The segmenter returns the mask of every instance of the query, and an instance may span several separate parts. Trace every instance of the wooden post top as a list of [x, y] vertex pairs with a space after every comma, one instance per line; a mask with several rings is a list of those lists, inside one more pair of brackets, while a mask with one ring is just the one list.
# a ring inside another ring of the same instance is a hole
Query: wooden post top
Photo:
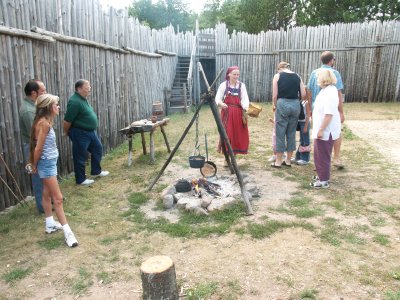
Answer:
[[167, 256], [153, 256], [144, 261], [141, 266], [141, 272], [149, 274], [156, 274], [164, 272], [172, 267], [174, 264], [171, 258]]

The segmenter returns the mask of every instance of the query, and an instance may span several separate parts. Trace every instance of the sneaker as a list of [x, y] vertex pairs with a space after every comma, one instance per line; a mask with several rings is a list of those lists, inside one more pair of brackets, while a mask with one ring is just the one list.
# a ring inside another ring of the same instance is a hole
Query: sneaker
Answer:
[[300, 160], [296, 161], [296, 164], [299, 165], [307, 165], [308, 163], [308, 161]]
[[78, 246], [78, 242], [75, 237], [73, 233], [74, 232], [70, 232], [66, 234], [65, 235], [65, 240], [69, 248], [70, 247], [74, 247]]
[[84, 179], [86, 180], [79, 184], [82, 185], [89, 185], [95, 182], [93, 181], [95, 180], [89, 179]]
[[47, 226], [46, 224], [45, 228], [45, 232], [49, 234], [59, 230], [62, 229], [62, 226], [59, 222], [55, 221], [51, 226]]
[[268, 162], [275, 162], [276, 158], [275, 154], [274, 156], [273, 154], [268, 160]]
[[93, 177], [104, 177], [109, 175], [111, 173], [108, 171], [100, 171], [102, 172], [96, 175], [93, 175]]
[[313, 181], [316, 182], [314, 181], [319, 181], [319, 179], [318, 175], [314, 175], [312, 178]]
[[317, 189], [322, 189], [329, 188], [329, 182], [327, 181], [322, 182], [318, 180], [314, 182], [312, 182], [310, 183], [310, 187]]

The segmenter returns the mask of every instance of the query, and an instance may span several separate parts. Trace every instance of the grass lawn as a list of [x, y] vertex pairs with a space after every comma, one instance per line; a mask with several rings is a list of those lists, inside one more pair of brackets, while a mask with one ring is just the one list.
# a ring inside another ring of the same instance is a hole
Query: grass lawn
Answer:
[[[69, 223], [81, 245], [71, 250], [65, 245], [62, 232], [49, 235], [44, 234], [44, 217], [37, 214], [33, 201], [0, 215], [0, 299], [74, 299], [78, 296], [87, 299], [141, 299], [140, 264], [152, 255], [168, 255], [174, 260], [180, 292], [188, 299], [340, 299], [400, 299], [400, 204], [399, 200], [400, 164], [393, 163], [355, 133], [344, 123], [342, 157], [347, 167], [342, 171], [333, 170], [331, 189], [318, 191], [312, 190], [307, 186], [313, 173], [313, 164], [282, 170], [274, 170], [268, 166], [267, 160], [271, 154], [271, 124], [267, 121], [272, 110], [270, 105], [264, 103], [260, 118], [250, 120], [250, 154], [238, 159], [241, 170], [254, 178], [260, 187], [262, 197], [252, 200], [255, 216], [245, 217], [245, 205], [241, 203], [227, 210], [204, 216], [180, 212], [179, 222], [170, 222], [164, 218], [150, 218], [142, 208], [152, 202], [154, 212], [163, 210], [160, 193], [167, 185], [180, 178], [181, 174], [189, 172], [188, 157], [192, 153], [195, 142], [194, 125], [158, 183], [147, 193], [146, 188], [158, 173], [168, 156], [161, 133], [155, 133], [156, 162], [151, 165], [149, 156], [141, 153], [140, 138], [134, 138], [134, 159], [132, 167], [127, 167], [128, 147], [126, 142], [106, 155], [102, 164], [104, 169], [110, 171], [110, 176], [98, 179], [91, 187], [76, 186], [72, 175], [61, 179], [60, 186], [65, 198], [64, 207]], [[373, 126], [369, 121], [400, 120], [400, 104], [353, 104], [345, 103], [346, 120], [366, 120], [366, 127]], [[223, 172], [221, 155], [216, 152], [217, 130], [208, 106], [200, 110], [199, 133], [201, 144], [207, 132], [210, 159], [218, 164], [219, 174]], [[172, 115], [166, 131], [170, 144], [173, 148], [193, 115], [190, 113]]]

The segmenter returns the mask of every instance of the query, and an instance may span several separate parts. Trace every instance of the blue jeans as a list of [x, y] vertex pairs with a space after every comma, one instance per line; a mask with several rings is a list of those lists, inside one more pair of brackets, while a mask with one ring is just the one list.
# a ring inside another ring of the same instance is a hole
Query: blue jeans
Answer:
[[71, 127], [68, 134], [72, 142], [72, 148], [74, 164], [75, 179], [77, 184], [81, 184], [82, 182], [86, 180], [85, 168], [85, 164], [88, 156], [87, 152], [91, 153], [91, 175], [97, 175], [101, 173], [101, 168], [100, 164], [102, 157], [102, 145], [95, 131], [87, 131], [79, 128]]
[[277, 106], [275, 114], [276, 146], [276, 152], [282, 153], [286, 151], [290, 152], [296, 150], [296, 129], [298, 121], [300, 110], [299, 99], [291, 99], [279, 98], [277, 101]]
[[[310, 123], [308, 125], [306, 134], [305, 132], [304, 134], [303, 129], [305, 125], [305, 122], [298, 122], [298, 125], [300, 129], [300, 146], [309, 146], [310, 144], [310, 139], [309, 135]], [[309, 162], [310, 158], [310, 152], [300, 152], [298, 146], [296, 153], [295, 159], [298, 160], [302, 160], [308, 162]]]
[[[34, 174], [31, 174], [32, 186], [33, 192], [35, 197], [36, 205], [37, 209], [39, 213], [44, 213], [44, 210], [42, 204], [42, 197], [43, 185], [38, 173]], [[27, 164], [29, 161], [29, 157], [30, 147], [29, 143], [24, 143], [23, 146], [25, 161]]]

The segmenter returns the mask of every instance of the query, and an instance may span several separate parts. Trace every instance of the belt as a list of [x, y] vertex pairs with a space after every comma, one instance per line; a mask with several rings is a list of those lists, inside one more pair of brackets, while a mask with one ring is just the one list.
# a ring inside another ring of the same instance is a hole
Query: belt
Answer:
[[241, 105], [233, 104], [227, 104], [228, 106], [241, 108], [243, 107]]

